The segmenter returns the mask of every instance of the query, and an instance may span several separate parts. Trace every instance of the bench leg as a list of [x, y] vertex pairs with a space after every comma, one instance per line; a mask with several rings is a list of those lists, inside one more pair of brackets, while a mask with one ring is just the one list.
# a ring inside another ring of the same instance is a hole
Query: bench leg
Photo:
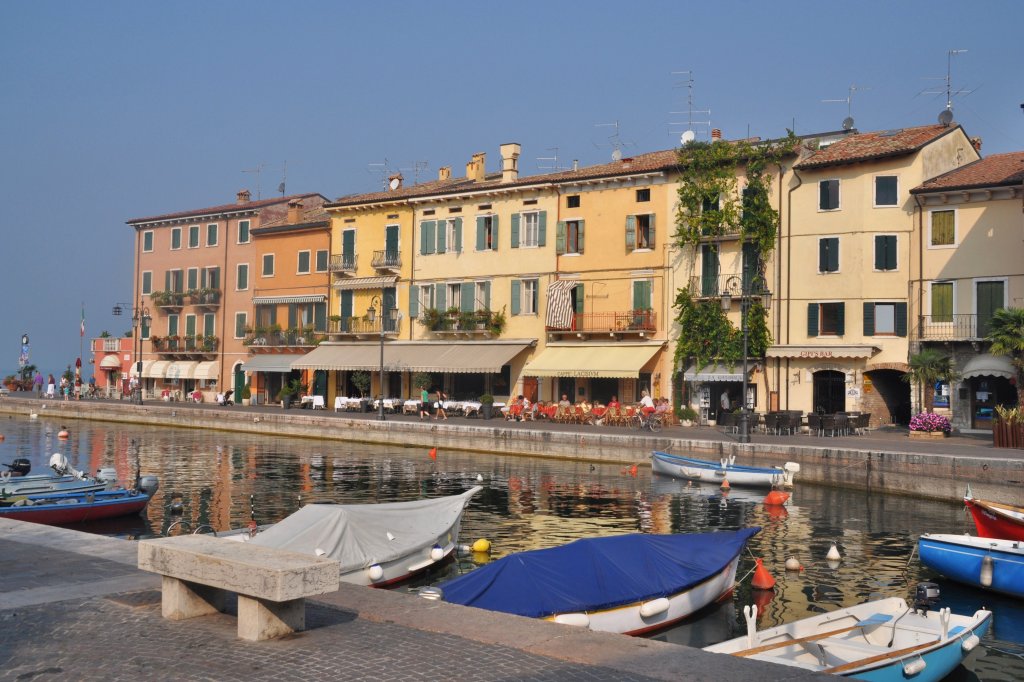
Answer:
[[164, 618], [175, 620], [182, 620], [223, 611], [225, 607], [226, 592], [219, 589], [166, 576], [162, 576], [162, 614]]
[[302, 598], [280, 602], [274, 602], [238, 594], [238, 637], [245, 640], [258, 641], [276, 638], [305, 629], [305, 606]]

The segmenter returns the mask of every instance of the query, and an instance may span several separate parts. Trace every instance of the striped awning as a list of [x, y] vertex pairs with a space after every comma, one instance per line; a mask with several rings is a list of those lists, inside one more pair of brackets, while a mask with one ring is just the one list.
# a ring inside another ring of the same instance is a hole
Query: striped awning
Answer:
[[205, 362], [200, 362], [194, 372], [193, 378], [199, 380], [214, 380], [219, 379], [219, 363], [216, 361], [207, 361]]
[[200, 363], [193, 361], [178, 361], [169, 363], [164, 375], [167, 380], [181, 380], [194, 378], [194, 372]]
[[252, 299], [254, 305], [279, 304], [306, 303], [321, 303], [326, 302], [327, 298], [326, 294], [316, 294], [314, 295], [273, 296], [259, 296]]
[[252, 372], [275, 373], [289, 373], [291, 370], [291, 363], [301, 356], [297, 356], [292, 354], [268, 354], [250, 357], [240, 368], [243, 371]]
[[144, 365], [142, 373], [142, 377], [147, 378], [164, 378], [167, 370], [171, 363], [170, 361], [159, 360], [151, 362], [148, 366]]
[[550, 344], [525, 366], [522, 373], [526, 376], [547, 377], [639, 378], [641, 371], [664, 346], [660, 343], [629, 344], [620, 342], [603, 344], [591, 343], [568, 344], [562, 345]]
[[571, 329], [573, 320], [574, 311], [571, 298], [571, 292], [579, 283], [575, 280], [556, 280], [549, 283], [547, 290], [547, 310], [545, 323], [548, 328], [555, 329]]
[[336, 282], [334, 286], [338, 290], [355, 290], [378, 289], [386, 287], [394, 286], [397, 280], [397, 276], [380, 276], [376, 277], [370, 277], [346, 279]]
[[[505, 342], [388, 342], [384, 343], [384, 367], [386, 371], [454, 373], [497, 373], [517, 355], [531, 345], [531, 341], [518, 340]], [[323, 343], [306, 355], [292, 362], [291, 369], [379, 371], [381, 358], [379, 343]]]
[[101, 369], [120, 369], [121, 365], [120, 359], [118, 355], [106, 355], [101, 361], [99, 365]]
[[[152, 365], [157, 361], [147, 360], [149, 361], [142, 361], [142, 377], [150, 377], [154, 376], [150, 373]], [[129, 376], [139, 376], [139, 372], [137, 370], [138, 362], [132, 362], [129, 372]]]

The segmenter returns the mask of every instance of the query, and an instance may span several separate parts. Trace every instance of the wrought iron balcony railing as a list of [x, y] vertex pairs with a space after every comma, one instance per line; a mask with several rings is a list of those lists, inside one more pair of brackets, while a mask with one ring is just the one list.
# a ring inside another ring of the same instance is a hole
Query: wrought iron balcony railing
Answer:
[[949, 314], [943, 315], [921, 316], [918, 331], [918, 338], [922, 340], [947, 341], [964, 340], [975, 340], [985, 337], [988, 332], [988, 320], [982, 319], [980, 325], [980, 330], [978, 316], [974, 314]]
[[338, 274], [351, 274], [356, 271], [357, 263], [357, 256], [353, 253], [339, 254], [331, 255], [329, 261], [328, 268], [330, 272]]
[[587, 313], [574, 313], [570, 328], [547, 327], [547, 331], [555, 333], [628, 333], [653, 332], [657, 331], [657, 315], [655, 311], [646, 309], [637, 309], [625, 311]]
[[401, 261], [400, 252], [396, 250], [382, 250], [378, 251], [374, 251], [371, 262], [371, 266], [377, 269], [397, 269], [401, 267]]
[[385, 335], [399, 334], [401, 325], [401, 320], [380, 319], [379, 317], [372, 322], [362, 317], [348, 317], [339, 319], [333, 319], [328, 321], [328, 335], [359, 336], [380, 335], [383, 322], [383, 330]]

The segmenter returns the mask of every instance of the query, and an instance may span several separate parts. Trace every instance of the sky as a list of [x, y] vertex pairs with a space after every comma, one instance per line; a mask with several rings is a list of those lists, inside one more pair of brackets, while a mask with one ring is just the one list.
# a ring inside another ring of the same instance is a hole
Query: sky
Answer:
[[382, 189], [382, 171], [401, 171], [407, 181], [433, 179], [444, 164], [460, 176], [473, 152], [486, 152], [488, 172], [500, 169], [499, 144], [521, 143], [521, 174], [607, 162], [616, 146], [624, 155], [671, 148], [690, 124], [701, 140], [713, 125], [728, 138], [836, 131], [848, 113], [847, 96], [859, 131], [933, 124], [947, 98], [921, 91], [944, 89], [949, 50], [968, 50], [952, 57], [953, 101], [955, 120], [983, 141], [982, 154], [1024, 150], [1024, 46], [1024, 2], [1012, 1], [705, 2], [669, 1], [370, 2], [229, 0], [125, 1], [7, 0], [0, 4], [0, 255], [0, 375], [16, 371], [22, 333], [31, 336], [31, 362], [54, 374], [79, 357], [81, 310], [86, 316], [86, 342], [105, 330], [119, 336], [130, 328], [130, 316], [112, 317], [114, 303], [131, 303], [133, 218], [231, 203], [240, 188], [269, 199], [284, 179], [288, 193], [319, 192], [330, 198]]

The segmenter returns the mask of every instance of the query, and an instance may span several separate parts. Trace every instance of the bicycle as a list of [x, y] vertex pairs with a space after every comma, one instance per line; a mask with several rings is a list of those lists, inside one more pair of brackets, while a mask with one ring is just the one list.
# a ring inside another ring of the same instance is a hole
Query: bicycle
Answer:
[[660, 432], [663, 427], [663, 416], [657, 413], [653, 413], [646, 415], [642, 412], [637, 412], [630, 418], [629, 427], [634, 430], [642, 430], [647, 429], [654, 433]]

